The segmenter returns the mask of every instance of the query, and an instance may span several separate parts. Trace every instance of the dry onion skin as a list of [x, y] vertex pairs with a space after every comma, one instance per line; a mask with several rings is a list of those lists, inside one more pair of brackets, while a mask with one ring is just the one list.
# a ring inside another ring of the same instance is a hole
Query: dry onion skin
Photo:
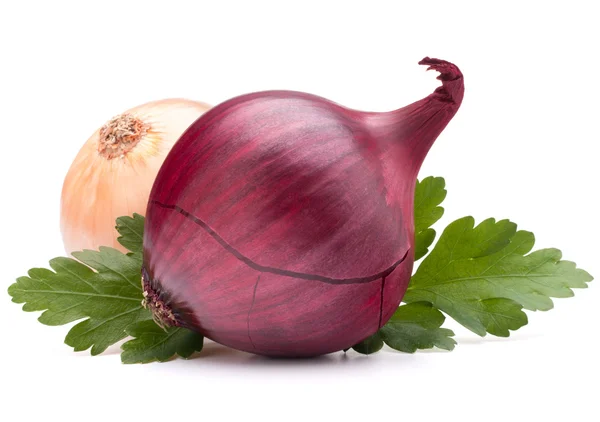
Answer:
[[131, 109], [109, 120], [90, 137], [78, 153], [67, 174], [63, 186], [61, 200], [61, 228], [65, 249], [68, 254], [83, 249], [97, 249], [101, 246], [111, 246], [120, 250], [125, 250], [116, 240], [115, 219], [120, 216], [145, 213], [150, 191], [159, 169], [173, 145], [191, 124], [210, 108], [208, 104], [182, 99], [168, 99], [147, 103]]

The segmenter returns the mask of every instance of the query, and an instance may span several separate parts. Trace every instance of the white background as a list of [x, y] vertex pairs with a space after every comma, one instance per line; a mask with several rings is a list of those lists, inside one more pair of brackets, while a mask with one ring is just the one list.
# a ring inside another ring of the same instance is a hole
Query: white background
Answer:
[[[112, 116], [146, 101], [170, 97], [186, 97], [216, 104], [238, 94], [263, 89], [291, 89], [312, 92], [354, 108], [379, 111], [397, 108], [429, 94], [438, 84], [433, 73], [416, 64], [425, 55], [454, 61], [465, 74], [466, 94], [461, 110], [432, 148], [420, 174], [445, 176], [449, 191], [445, 215], [438, 228], [461, 216], [508, 218], [536, 234], [537, 247], [560, 247], [565, 257], [598, 276], [598, 128], [600, 91], [596, 2], [490, 2], [430, 1], [398, 2], [224, 1], [166, 2], [101, 2], [14, 1], [0, 3], [0, 148], [2, 292], [30, 267], [46, 265], [48, 259], [63, 253], [58, 227], [60, 186], [73, 157], [90, 134]], [[436, 351], [406, 355], [387, 350], [371, 357], [339, 353], [309, 361], [277, 361], [239, 353], [211, 343], [197, 360], [130, 366], [120, 364], [117, 346], [98, 358], [72, 351], [61, 342], [69, 327], [44, 327], [1, 292], [0, 402], [4, 420], [187, 420], [334, 421], [371, 420], [519, 421], [552, 418], [584, 421], [597, 419], [598, 337], [600, 291], [595, 283], [571, 299], [556, 300], [554, 311], [530, 314], [530, 324], [508, 339], [480, 338], [453, 324], [460, 345], [451, 353]]]

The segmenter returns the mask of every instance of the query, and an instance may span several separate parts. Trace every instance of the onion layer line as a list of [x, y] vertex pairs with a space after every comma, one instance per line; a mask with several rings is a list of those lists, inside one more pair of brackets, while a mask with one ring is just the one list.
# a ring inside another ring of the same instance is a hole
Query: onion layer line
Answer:
[[227, 251], [256, 271], [276, 274], [283, 276], [309, 280], [318, 281], [330, 284], [356, 284], [367, 283], [387, 277], [390, 274], [407, 258], [410, 248], [405, 253], [403, 256], [389, 267], [383, 271], [366, 277], [348, 278], [332, 278], [314, 274], [309, 274], [271, 267], [261, 265], [248, 258], [228, 243], [205, 222], [201, 219], [191, 214], [182, 208], [176, 205], [164, 204], [156, 200], [152, 200], [151, 203], [162, 208], [175, 211], [192, 221], [203, 229]]

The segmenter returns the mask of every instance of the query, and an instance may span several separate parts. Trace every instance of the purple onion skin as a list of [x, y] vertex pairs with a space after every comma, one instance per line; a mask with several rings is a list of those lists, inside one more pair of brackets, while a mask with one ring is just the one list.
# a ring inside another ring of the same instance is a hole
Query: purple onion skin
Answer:
[[412, 272], [414, 240], [413, 203], [416, 175], [431, 145], [458, 110], [464, 93], [462, 74], [455, 65], [441, 60], [426, 58], [420, 62], [439, 72], [442, 85], [426, 98], [389, 113], [369, 113], [348, 109], [320, 97], [298, 92], [276, 91], [255, 93], [228, 100], [201, 116], [182, 136], [167, 157], [154, 184], [147, 209], [144, 248], [143, 283], [156, 318], [167, 324], [190, 328], [215, 341], [240, 350], [268, 356], [303, 357], [320, 355], [348, 348], [376, 332], [395, 312], [406, 290]]

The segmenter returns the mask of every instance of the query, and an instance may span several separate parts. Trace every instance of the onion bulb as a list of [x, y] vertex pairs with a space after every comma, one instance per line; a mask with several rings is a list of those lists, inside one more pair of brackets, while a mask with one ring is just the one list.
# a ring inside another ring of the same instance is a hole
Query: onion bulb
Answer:
[[154, 183], [146, 214], [142, 278], [146, 305], [160, 324], [187, 327], [227, 346], [258, 354], [274, 356], [314, 356], [348, 348], [375, 333], [394, 314], [409, 284], [414, 258], [414, 232], [413, 203], [417, 173], [432, 144], [458, 110], [464, 94], [463, 76], [457, 66], [442, 60], [426, 58], [420, 62], [439, 72], [442, 83], [431, 95], [395, 111], [380, 113], [355, 111], [314, 95], [288, 91], [267, 91], [240, 96], [216, 106], [191, 125], [169, 153]]
[[61, 203], [61, 229], [65, 248], [68, 254], [82, 249], [96, 249], [100, 246], [110, 246], [124, 250], [116, 240], [115, 219], [120, 216], [144, 213], [151, 188], [158, 171], [170, 149], [187, 127], [211, 107], [206, 104], [182, 99], [168, 99], [147, 103], [131, 109], [109, 120], [90, 137], [78, 153], [67, 174], [63, 185]]

